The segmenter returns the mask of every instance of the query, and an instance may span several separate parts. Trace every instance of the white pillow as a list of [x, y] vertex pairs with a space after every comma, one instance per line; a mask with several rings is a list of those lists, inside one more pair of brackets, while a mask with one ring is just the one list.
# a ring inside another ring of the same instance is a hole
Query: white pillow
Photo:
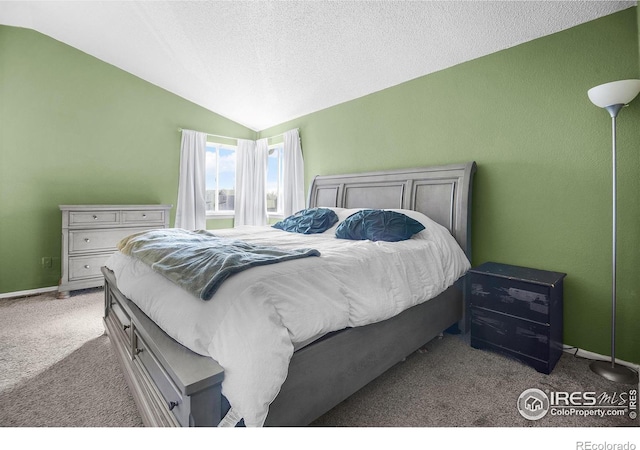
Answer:
[[424, 214], [420, 212], [412, 210], [400, 209], [389, 209], [389, 210], [401, 213], [421, 223], [426, 229], [420, 232], [413, 235], [411, 239], [429, 239], [429, 237], [434, 230], [439, 234], [445, 233], [451, 235], [448, 229], [433, 220]]
[[338, 221], [330, 228], [323, 232], [323, 234], [335, 234], [336, 229], [340, 223], [350, 216], [361, 210], [367, 208], [353, 208], [349, 209], [345, 208], [329, 207], [327, 208], [334, 211], [338, 217]]

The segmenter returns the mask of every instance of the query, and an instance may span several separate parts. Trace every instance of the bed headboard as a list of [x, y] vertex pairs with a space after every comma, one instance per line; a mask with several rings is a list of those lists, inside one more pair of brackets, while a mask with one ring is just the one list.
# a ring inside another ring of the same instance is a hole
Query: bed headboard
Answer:
[[450, 231], [466, 254], [471, 260], [471, 205], [473, 176], [476, 170], [475, 161], [462, 164], [340, 175], [316, 176], [310, 186], [308, 207], [330, 207], [386, 209], [399, 208], [419, 211], [445, 227]]

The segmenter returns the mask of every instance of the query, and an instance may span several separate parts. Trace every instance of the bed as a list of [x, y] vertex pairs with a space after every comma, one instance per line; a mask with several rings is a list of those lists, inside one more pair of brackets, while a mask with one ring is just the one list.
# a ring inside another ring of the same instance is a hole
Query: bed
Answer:
[[[170, 302], [159, 298], [173, 288], [165, 285], [142, 268], [126, 272], [115, 261], [102, 268], [105, 279], [105, 300], [104, 323], [145, 425], [150, 426], [213, 426], [242, 424], [241, 418], [249, 425], [284, 426], [307, 425], [448, 328], [455, 327], [464, 332], [467, 326], [463, 297], [464, 277], [448, 280], [433, 298], [413, 299], [411, 305], [398, 314], [381, 316], [381, 320], [359, 323], [345, 322], [341, 327], [324, 328], [298, 339], [282, 344], [283, 348], [292, 347], [290, 355], [285, 358], [278, 353], [269, 354], [271, 344], [265, 345], [258, 371], [242, 370], [244, 366], [227, 364], [227, 354], [204, 350], [197, 346], [204, 338], [192, 335], [200, 328], [198, 308], [189, 313], [189, 306], [173, 306], [169, 316], [192, 325], [177, 333], [157, 317], [155, 307]], [[471, 196], [476, 163], [470, 163], [382, 172], [315, 177], [310, 188], [308, 208], [333, 208], [344, 215], [361, 208], [412, 211], [424, 214], [455, 241], [469, 262], [471, 258]], [[255, 416], [238, 407], [244, 400], [235, 393], [245, 378], [256, 378], [258, 384], [280, 370], [278, 364], [271, 370], [271, 359], [286, 359], [285, 371], [273, 393], [265, 388], [265, 400], [260, 390], [244, 397], [260, 399], [267, 407], [264, 416]], [[325, 269], [315, 269], [314, 261], [287, 262], [275, 266], [297, 269], [300, 279], [307, 272], [322, 274], [324, 270], [330, 272], [336, 262], [329, 257], [337, 244], [319, 235], [314, 242], [326, 252]], [[229, 340], [236, 349], [246, 333], [220, 325], [212, 340], [218, 343]], [[252, 277], [241, 279], [238, 273], [222, 286], [244, 283], [252, 287], [261, 270], [251, 268]], [[295, 327], [285, 314], [277, 317], [289, 335], [296, 335]], [[246, 297], [262, 304], [257, 293], [251, 292], [232, 301], [230, 305], [247, 303]], [[252, 306], [240, 312], [247, 315], [259, 315], [260, 306]], [[226, 317], [235, 305], [218, 311], [210, 317]], [[408, 255], [408, 265], [402, 270], [420, 270]], [[366, 255], [368, 251], [354, 244], [352, 253]], [[381, 251], [394, 252], [396, 247], [380, 244]], [[265, 230], [262, 239], [269, 240], [274, 232]], [[286, 332], [273, 347], [288, 339]], [[141, 281], [146, 277], [154, 281], [148, 286]], [[335, 298], [342, 295], [341, 291], [330, 294]], [[124, 265], [136, 265], [121, 258]], [[250, 364], [253, 357], [242, 357]], [[232, 237], [240, 232], [230, 231]], [[219, 363], [209, 355], [217, 356]]]

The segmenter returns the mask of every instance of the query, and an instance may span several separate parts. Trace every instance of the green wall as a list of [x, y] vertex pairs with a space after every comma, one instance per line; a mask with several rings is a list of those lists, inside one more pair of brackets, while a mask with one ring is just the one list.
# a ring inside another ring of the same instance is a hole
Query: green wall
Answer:
[[[477, 161], [478, 170], [474, 185], [473, 224], [473, 265], [489, 260], [568, 273], [565, 283], [564, 343], [610, 355], [611, 261], [611, 133], [609, 114], [589, 103], [587, 89], [607, 81], [639, 77], [638, 21], [635, 7], [604, 18], [447, 69], [262, 131], [261, 136], [270, 136], [298, 126], [301, 132], [307, 185], [315, 174], [343, 173], [415, 166]], [[640, 98], [618, 117], [618, 243], [618, 308], [617, 357], [639, 363], [640, 294], [637, 281], [640, 258]]]
[[[174, 220], [179, 170], [180, 126], [219, 134], [255, 139], [255, 132], [196, 105], [106, 63], [32, 30], [0, 26], [0, 293], [12, 292], [58, 285], [60, 274], [61, 219], [58, 204], [164, 203], [173, 205], [171, 224]], [[45, 256], [54, 257], [53, 269], [42, 269], [40, 259]]]
[[[178, 126], [251, 139], [274, 135], [298, 126], [302, 137], [307, 185], [314, 175], [451, 163], [475, 160], [479, 166], [474, 186], [473, 225], [474, 265], [490, 260], [565, 272], [565, 343], [607, 355], [609, 351], [611, 196], [610, 122], [607, 113], [590, 104], [585, 91], [599, 83], [625, 78], [638, 78], [640, 70], [638, 12], [633, 8], [370, 95], [256, 133], [68, 46], [30, 30], [0, 26], [0, 293], [57, 285], [60, 274], [60, 204], [105, 203], [176, 203], [179, 156]], [[635, 279], [640, 262], [640, 176], [640, 101], [636, 100], [618, 116], [619, 166], [618, 333], [617, 357], [640, 363], [637, 328], [640, 317], [640, 295]], [[42, 269], [39, 262], [44, 255], [58, 258], [52, 269]], [[233, 223], [208, 221], [209, 228]]]

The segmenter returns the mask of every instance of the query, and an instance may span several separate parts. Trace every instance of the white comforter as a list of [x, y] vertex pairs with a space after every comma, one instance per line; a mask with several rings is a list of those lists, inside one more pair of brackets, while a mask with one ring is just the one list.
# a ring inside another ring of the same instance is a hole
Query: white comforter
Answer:
[[[262, 426], [270, 407], [287, 375], [289, 362], [295, 348], [331, 331], [378, 322], [391, 317], [412, 306], [437, 296], [468, 270], [470, 265], [462, 250], [447, 230], [419, 213], [405, 212], [424, 224], [427, 228], [406, 241], [394, 242], [351, 241], [335, 238], [332, 229], [322, 234], [308, 235], [289, 233], [269, 227], [245, 227], [227, 230], [211, 230], [217, 235], [286, 248], [314, 248], [322, 252], [320, 256], [253, 268], [233, 276], [224, 282], [211, 300], [204, 301], [188, 293], [153, 271], [147, 265], [118, 252], [111, 257], [106, 264], [115, 274], [119, 289], [167, 333], [176, 340], [197, 353], [214, 358], [226, 371], [221, 390], [232, 406], [221, 425], [234, 425], [243, 417], [247, 426]], [[337, 210], [342, 220], [355, 210]]]

